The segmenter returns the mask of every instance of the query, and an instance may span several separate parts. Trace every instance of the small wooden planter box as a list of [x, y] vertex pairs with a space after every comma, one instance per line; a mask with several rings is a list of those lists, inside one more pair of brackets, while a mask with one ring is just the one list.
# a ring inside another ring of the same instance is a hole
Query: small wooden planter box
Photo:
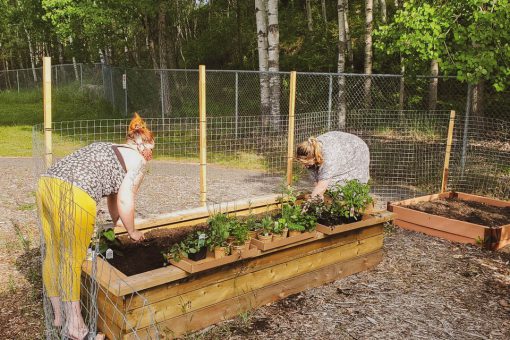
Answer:
[[318, 238], [322, 238], [322, 236], [314, 231], [312, 232], [304, 232], [297, 236], [287, 237], [276, 241], [268, 242], [263, 242], [258, 239], [252, 238], [251, 244], [256, 246], [259, 250], [266, 251], [273, 249], [279, 248], [290, 245], [298, 243], [302, 244], [307, 242], [301, 242], [304, 241], [310, 242]]
[[189, 273], [195, 273], [206, 270], [225, 265], [243, 259], [254, 257], [260, 254], [260, 250], [256, 247], [250, 245], [250, 249], [244, 250], [240, 252], [236, 252], [228, 256], [222, 258], [216, 259], [213, 254], [209, 254], [205, 259], [198, 261], [194, 261], [188, 258], [184, 258], [179, 261], [170, 260], [171, 264]]
[[[91, 272], [96, 271], [97, 292], [98, 328], [110, 339], [141, 339], [174, 338], [236, 316], [241, 313], [299, 292], [376, 266], [382, 260], [383, 224], [394, 215], [386, 211], [382, 216], [370, 218], [366, 223], [327, 237], [317, 231], [316, 237], [260, 252], [256, 256], [199, 272], [192, 273], [172, 265], [132, 276], [127, 276], [99, 258], [95, 269], [89, 260], [84, 263], [83, 286], [91, 286]], [[206, 222], [210, 212], [229, 212], [236, 215], [256, 214], [279, 208], [278, 196], [272, 195], [255, 199], [225, 203], [214, 207], [205, 207], [183, 211], [155, 220], [137, 222], [137, 229], [171, 228], [195, 225]]]
[[429, 195], [388, 204], [388, 209], [396, 214], [395, 224], [400, 227], [457, 242], [463, 243], [478, 244], [482, 243], [484, 248], [495, 250], [503, 247], [510, 243], [510, 225], [506, 225], [493, 228], [468, 222], [456, 220], [411, 209], [405, 207], [408, 205], [444, 198], [456, 198], [461, 200], [478, 202], [499, 207], [510, 207], [510, 202], [498, 200], [480, 196], [463, 193], [446, 192], [439, 194]]
[[372, 212], [372, 211], [363, 215], [361, 220], [356, 222], [331, 226], [322, 225], [321, 223], [317, 224], [316, 230], [321, 233], [327, 235], [332, 235], [364, 227], [364, 226], [371, 225], [374, 218], [382, 219], [383, 222], [387, 222], [393, 219], [393, 215], [386, 211], [382, 212]]

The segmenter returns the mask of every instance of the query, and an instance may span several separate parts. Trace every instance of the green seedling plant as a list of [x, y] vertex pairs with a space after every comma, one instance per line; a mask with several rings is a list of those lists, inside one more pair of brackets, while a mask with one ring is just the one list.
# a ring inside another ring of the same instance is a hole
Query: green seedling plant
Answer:
[[370, 188], [368, 184], [361, 183], [356, 179], [347, 182], [341, 187], [341, 191], [343, 199], [344, 209], [344, 217], [349, 218], [353, 218], [358, 219], [365, 211], [369, 204], [373, 203], [373, 199], [370, 195]]
[[235, 245], [239, 246], [244, 244], [248, 239], [249, 235], [249, 231], [247, 223], [242, 223], [236, 219], [232, 219], [230, 222], [230, 234], [234, 239], [234, 245]]
[[212, 252], [216, 247], [227, 247], [227, 239], [229, 238], [230, 234], [231, 225], [232, 221], [226, 214], [218, 213], [209, 218], [208, 223], [209, 227], [208, 234], [209, 236], [207, 244]]
[[123, 256], [122, 251], [121, 253], [118, 249], [121, 245], [119, 241], [116, 237], [114, 229], [106, 229], [101, 232], [99, 242], [99, 253], [104, 256], [105, 256], [106, 252], [108, 249], [112, 249], [115, 255], [122, 256]]
[[208, 238], [206, 233], [202, 231], [197, 231], [192, 233], [191, 233], [183, 240], [173, 245], [170, 249], [167, 255], [164, 255], [167, 261], [169, 256], [175, 261], [179, 262], [183, 257], [187, 257], [191, 254], [195, 254], [202, 250], [202, 248], [206, 247]]
[[274, 223], [273, 219], [269, 216], [265, 216], [258, 224], [260, 231], [260, 232], [263, 236], [267, 236], [271, 235], [275, 221]]
[[290, 186], [286, 192], [287, 199], [286, 202], [282, 202], [281, 216], [278, 220], [278, 223], [282, 229], [288, 228], [288, 230], [301, 231], [313, 231], [315, 228], [317, 220], [316, 216], [307, 212], [306, 206], [301, 206], [297, 204], [297, 196], [295, 192]]

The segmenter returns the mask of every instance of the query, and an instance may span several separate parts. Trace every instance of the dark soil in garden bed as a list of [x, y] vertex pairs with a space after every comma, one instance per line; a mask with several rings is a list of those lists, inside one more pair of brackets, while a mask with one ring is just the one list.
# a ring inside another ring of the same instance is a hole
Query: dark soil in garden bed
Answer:
[[347, 217], [334, 217], [320, 218], [318, 219], [318, 223], [330, 227], [332, 227], [343, 224], [348, 224], [360, 221], [362, 220], [362, 215], [358, 215], [360, 216], [345, 218]]
[[497, 207], [478, 202], [461, 200], [454, 198], [449, 198], [447, 199], [440, 199], [432, 201], [422, 202], [415, 204], [406, 206], [407, 208], [449, 218], [486, 226], [493, 228], [508, 224], [510, 224], [510, 207]]
[[136, 243], [132, 241], [125, 235], [118, 237], [120, 244], [119, 246], [110, 246], [114, 251], [114, 258], [107, 261], [126, 275], [134, 275], [162, 267], [166, 264], [162, 253], [168, 251], [172, 245], [184, 239], [192, 231], [207, 228], [203, 226], [197, 226], [195, 227], [184, 227], [172, 229], [161, 229], [147, 232], [145, 235], [146, 239], [142, 242]]

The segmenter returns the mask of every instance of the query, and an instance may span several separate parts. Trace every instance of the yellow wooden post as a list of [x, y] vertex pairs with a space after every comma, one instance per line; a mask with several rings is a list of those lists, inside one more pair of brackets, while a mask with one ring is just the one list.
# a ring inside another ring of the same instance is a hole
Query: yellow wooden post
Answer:
[[52, 163], [52, 109], [51, 86], [51, 57], [43, 57], [43, 102], [44, 124], [44, 140], [45, 152], [44, 156], [46, 169], [50, 167]]
[[200, 140], [199, 144], [200, 152], [199, 150], [200, 168], [200, 204], [205, 206], [206, 202], [207, 188], [206, 178], [207, 150], [206, 127], [206, 84], [205, 65], [199, 65], [199, 132]]
[[443, 172], [442, 183], [441, 188], [441, 192], [445, 192], [446, 190], [448, 180], [449, 170], [449, 165], [450, 157], [452, 142], [453, 132], [455, 117], [455, 112], [453, 109], [450, 113], [450, 117], [449, 124], [447, 140], [445, 158]]
[[295, 118], [295, 110], [296, 88], [296, 71], [292, 71], [290, 74], [290, 82], [289, 105], [289, 110], [288, 133], [288, 144], [287, 167], [287, 185], [292, 186], [293, 165], [294, 149], [294, 140]]

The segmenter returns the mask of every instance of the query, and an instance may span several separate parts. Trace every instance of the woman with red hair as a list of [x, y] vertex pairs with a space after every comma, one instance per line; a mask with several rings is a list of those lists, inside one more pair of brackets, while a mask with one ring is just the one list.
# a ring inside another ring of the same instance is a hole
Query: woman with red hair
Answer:
[[114, 225], [123, 225], [131, 239], [135, 241], [144, 241], [144, 235], [134, 227], [135, 196], [144, 176], [146, 163], [151, 159], [154, 146], [154, 137], [144, 122], [136, 112], [134, 117], [130, 123], [125, 144], [116, 144], [100, 142], [91, 144], [78, 150], [57, 162], [42, 175], [38, 182], [37, 197], [38, 206], [45, 246], [43, 265], [43, 281], [46, 294], [51, 302], [53, 313], [53, 326], [61, 330], [61, 335], [73, 339], [83, 339], [88, 336], [89, 331], [81, 314], [80, 298], [81, 268], [93, 235], [96, 215], [96, 206], [103, 197], [107, 197], [107, 204]]

